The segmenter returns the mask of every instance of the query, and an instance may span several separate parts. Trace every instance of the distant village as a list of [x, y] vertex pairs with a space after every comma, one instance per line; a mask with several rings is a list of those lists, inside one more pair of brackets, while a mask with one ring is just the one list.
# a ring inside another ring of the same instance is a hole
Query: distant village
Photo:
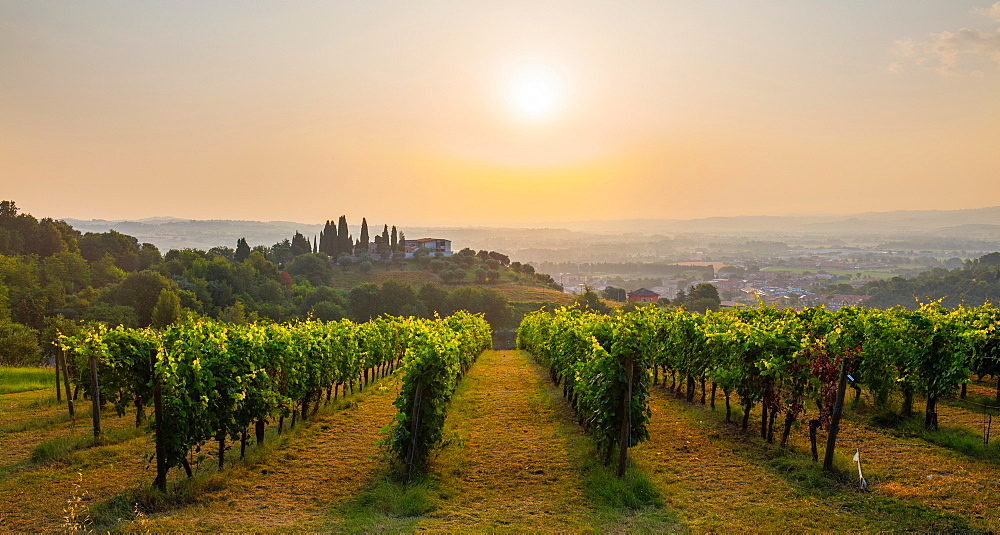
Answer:
[[[826, 272], [821, 268], [816, 271], [784, 270], [778, 267], [751, 273], [735, 274], [721, 268], [716, 276], [693, 280], [679, 276], [674, 278], [662, 277], [660, 285], [636, 289], [627, 293], [627, 300], [634, 302], [655, 302], [662, 298], [675, 299], [681, 290], [687, 292], [698, 283], [707, 282], [716, 287], [722, 299], [722, 306], [751, 305], [759, 302], [800, 309], [805, 307], [822, 306], [829, 310], [836, 310], [844, 306], [858, 305], [870, 297], [866, 295], [831, 293], [816, 290], [833, 283], [844, 282], [852, 287], [859, 287], [874, 279], [870, 277], [856, 277], [848, 281]], [[565, 293], [582, 294], [587, 287], [597, 292], [616, 286], [610, 280], [621, 278], [578, 273], [552, 274], [555, 279], [563, 284]], [[879, 266], [838, 265], [825, 267], [832, 270], [857, 269], [872, 269]]]

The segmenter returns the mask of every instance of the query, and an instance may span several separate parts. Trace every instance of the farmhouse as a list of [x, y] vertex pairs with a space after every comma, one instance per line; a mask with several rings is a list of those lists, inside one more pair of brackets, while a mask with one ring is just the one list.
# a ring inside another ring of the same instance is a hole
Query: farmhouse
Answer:
[[658, 293], [652, 291], [645, 288], [641, 288], [639, 289], [628, 293], [627, 296], [629, 302], [657, 302], [660, 297]]
[[405, 240], [405, 247], [407, 253], [415, 252], [420, 249], [424, 249], [431, 253], [443, 253], [445, 257], [452, 255], [451, 240], [434, 238], [423, 238], [413, 240]]

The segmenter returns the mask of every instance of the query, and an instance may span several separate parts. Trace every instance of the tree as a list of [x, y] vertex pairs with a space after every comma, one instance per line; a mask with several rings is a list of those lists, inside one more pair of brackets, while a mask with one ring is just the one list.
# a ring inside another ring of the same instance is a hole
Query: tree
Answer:
[[307, 238], [297, 231], [296, 231], [292, 239], [290, 252], [292, 257], [307, 254], [312, 253], [312, 247]]
[[112, 305], [124, 306], [134, 310], [138, 325], [145, 327], [151, 324], [153, 311], [158, 301], [161, 292], [165, 289], [176, 291], [177, 286], [175, 282], [158, 273], [149, 271], [128, 274], [119, 284], [109, 288], [101, 300]]
[[394, 225], [391, 230], [390, 245], [390, 249], [394, 252], [398, 250], [398, 235], [396, 226]]
[[620, 302], [625, 302], [627, 298], [627, 292], [623, 288], [619, 288], [611, 286], [607, 286], [602, 292], [602, 297], [605, 299]]
[[597, 294], [588, 286], [586, 286], [584, 294], [579, 295], [575, 300], [575, 304], [584, 310], [588, 310], [604, 314], [610, 313], [611, 308], [602, 302]]
[[369, 247], [370, 241], [369, 231], [367, 222], [365, 217], [363, 218], [361, 228], [360, 237], [358, 243], [358, 250], [356, 250], [356, 253], [360, 253], [362, 251], [367, 252]]
[[234, 257], [235, 261], [240, 262], [244, 261], [250, 256], [251, 250], [245, 239], [246, 238], [241, 238], [237, 241], [237, 245]]
[[140, 267], [139, 248], [139, 243], [136, 238], [111, 230], [105, 233], [87, 233], [79, 240], [80, 254], [90, 262], [98, 261], [108, 253], [113, 257], [115, 265], [126, 272], [136, 271]]
[[442, 315], [447, 314], [448, 308], [448, 298], [449, 292], [437, 285], [430, 283], [426, 283], [418, 290], [418, 296], [429, 315], [435, 313]]
[[353, 245], [345, 215], [339, 217], [337, 232], [338, 255], [346, 253], [350, 256], [353, 252]]
[[352, 320], [359, 322], [366, 322], [377, 316], [382, 312], [381, 299], [381, 292], [378, 286], [372, 283], [364, 283], [350, 290], [348, 294], [348, 307]]
[[426, 316], [426, 310], [417, 295], [412, 286], [404, 282], [393, 280], [388, 280], [382, 284], [380, 299], [380, 312], [396, 316]]
[[320, 251], [325, 253], [330, 257], [335, 258], [339, 256], [339, 242], [337, 232], [337, 228], [332, 221], [327, 220], [323, 230], [320, 235], [320, 243], [319, 247]]
[[176, 322], [181, 317], [181, 310], [180, 299], [175, 289], [167, 288], [163, 288], [160, 292], [151, 315], [151, 327], [164, 328]]
[[288, 263], [286, 270], [290, 275], [303, 277], [315, 286], [329, 285], [333, 274], [333, 270], [331, 266], [329, 258], [324, 254], [318, 253], [311, 253], [309, 254], [299, 255]]
[[19, 323], [0, 320], [0, 365], [12, 366], [31, 365], [38, 364], [40, 353], [37, 331]]
[[460, 282], [466, 278], [466, 271], [461, 268], [454, 268], [452, 269], [444, 270], [438, 275], [445, 284], [452, 284]]
[[233, 304], [225, 308], [220, 312], [218, 317], [219, 321], [237, 325], [242, 325], [247, 323], [245, 307], [242, 301], [238, 300]]
[[448, 295], [449, 313], [453, 313], [460, 310], [465, 310], [472, 313], [483, 313], [486, 319], [494, 329], [498, 329], [510, 326], [514, 318], [514, 310], [505, 297], [499, 292], [491, 288], [466, 286], [451, 291]]

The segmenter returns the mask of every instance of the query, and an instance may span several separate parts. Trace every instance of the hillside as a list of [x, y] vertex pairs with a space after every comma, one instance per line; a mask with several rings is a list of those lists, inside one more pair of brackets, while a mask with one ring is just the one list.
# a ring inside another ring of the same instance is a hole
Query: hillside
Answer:
[[878, 308], [887, 308], [898, 306], [914, 309], [923, 303], [939, 300], [947, 307], [968, 306], [976, 306], [987, 302], [1000, 303], [1000, 253], [991, 253], [968, 263], [963, 267], [950, 270], [942, 268], [936, 268], [909, 279], [898, 277], [866, 284], [858, 291], [872, 296], [863, 304]]

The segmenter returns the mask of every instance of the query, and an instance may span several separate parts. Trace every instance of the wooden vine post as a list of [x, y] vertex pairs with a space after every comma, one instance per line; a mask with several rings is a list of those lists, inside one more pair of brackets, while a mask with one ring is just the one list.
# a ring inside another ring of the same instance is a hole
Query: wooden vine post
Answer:
[[824, 471], [832, 471], [835, 445], [837, 436], [839, 431], [839, 426], [843, 411], [844, 400], [848, 376], [852, 360], [850, 357], [846, 357], [843, 363], [840, 375], [834, 408], [832, 414], [823, 468]]
[[94, 440], [100, 439], [101, 432], [100, 407], [101, 406], [96, 355], [91, 355], [89, 359], [91, 378], [92, 417]]
[[150, 356], [150, 364], [152, 372], [153, 382], [153, 395], [154, 415], [155, 437], [155, 450], [157, 474], [153, 485], [162, 491], [166, 491], [166, 478], [167, 470], [166, 447], [165, 441], [163, 435], [163, 414], [162, 385], [159, 375], [156, 371], [157, 351], [152, 349]]
[[57, 359], [61, 360], [63, 371], [63, 378], [68, 406], [68, 410], [70, 417], [75, 419], [75, 412], [73, 396], [72, 396], [70, 388], [70, 382], [65, 352], [64, 350], [60, 349], [57, 354]]
[[55, 362], [55, 386], [57, 398], [57, 402], [62, 402], [62, 388], [60, 380], [60, 361], [58, 355], [58, 349], [54, 357]]
[[617, 472], [617, 477], [623, 478], [626, 470], [627, 454], [631, 437], [631, 410], [633, 375], [634, 368], [633, 363], [633, 355], [629, 352], [626, 356], [625, 368], [626, 376], [626, 387], [622, 402], [622, 415], [621, 430], [619, 440], [619, 460]]
[[423, 390], [422, 378], [418, 376], [414, 396], [411, 433], [411, 442], [408, 462], [407, 479], [407, 483], [411, 480], [413, 472], [413, 466], [415, 462], [415, 457], [418, 444], [418, 439], [420, 412]]

